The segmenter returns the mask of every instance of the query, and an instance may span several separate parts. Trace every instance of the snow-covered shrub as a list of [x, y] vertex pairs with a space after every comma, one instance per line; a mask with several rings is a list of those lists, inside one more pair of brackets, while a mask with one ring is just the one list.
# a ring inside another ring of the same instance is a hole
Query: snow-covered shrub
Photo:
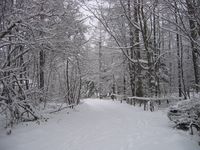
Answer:
[[1, 115], [5, 116], [6, 122], [6, 127], [10, 128], [16, 123], [26, 121], [31, 121], [36, 120], [40, 118], [40, 116], [37, 112], [34, 106], [34, 102], [30, 97], [28, 93], [23, 87], [23, 86], [19, 81], [19, 80], [15, 74], [10, 75], [10, 76], [3, 80], [0, 80], [0, 86], [1, 84], [0, 93], [0, 115]]
[[200, 129], [200, 100], [198, 99], [193, 99], [191, 100], [186, 100], [178, 102], [175, 106], [171, 107], [168, 112], [168, 118], [176, 124], [175, 127], [178, 129], [187, 130], [191, 129], [191, 133], [193, 134], [193, 128], [196, 128], [198, 132]]

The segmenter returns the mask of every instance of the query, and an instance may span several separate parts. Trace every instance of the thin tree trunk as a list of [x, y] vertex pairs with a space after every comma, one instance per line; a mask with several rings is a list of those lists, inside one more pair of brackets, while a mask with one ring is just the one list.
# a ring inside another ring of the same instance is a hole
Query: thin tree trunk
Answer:
[[[136, 95], [140, 97], [143, 97], [143, 84], [141, 74], [141, 67], [138, 63], [137, 66], [137, 84]], [[139, 18], [138, 18], [140, 5], [142, 5], [136, 0], [134, 0], [134, 22], [137, 24], [139, 24]], [[135, 39], [134, 40], [135, 43], [138, 43], [140, 42], [139, 35], [139, 30], [140, 29], [136, 28], [134, 30]], [[135, 53], [137, 60], [141, 59], [140, 49], [140, 45], [138, 44], [135, 47], [136, 55]]]
[[42, 89], [44, 88], [44, 68], [45, 60], [44, 51], [42, 50], [40, 50], [39, 55], [39, 64], [40, 68], [39, 66], [40, 71], [39, 76], [39, 88]]
[[[169, 75], [169, 79], [170, 77], [169, 82], [169, 89], [170, 87], [169, 91], [171, 95], [172, 93], [172, 63], [173, 62], [169, 61], [169, 73], [170, 71]], [[169, 39], [168, 48], [170, 52], [169, 55], [171, 60], [172, 55], [170, 54], [172, 53], [171, 48], [171, 34], [169, 31]]]
[[184, 72], [183, 65], [183, 44], [182, 37], [180, 34], [180, 44], [181, 48], [180, 51], [181, 49], [180, 53], [181, 51], [180, 56], [181, 70], [181, 76], [183, 88], [183, 91], [184, 99], [187, 99], [187, 94], [185, 84]]
[[[129, 68], [130, 82], [132, 94], [133, 97], [135, 94], [135, 72], [134, 74], [135, 67], [133, 63], [131, 62], [129, 62]], [[130, 39], [129, 37], [130, 47], [131, 47], [130, 50], [130, 58], [133, 59], [134, 59], [134, 50], [133, 46], [134, 44], [133, 31], [133, 27], [130, 21], [129, 21], [129, 35]], [[132, 18], [131, 13], [131, 5], [130, 0], [128, 0], [128, 4], [127, 2], [128, 8], [128, 14], [129, 20], [133, 19]]]
[[[182, 92], [181, 77], [181, 63], [180, 59], [181, 61], [180, 54], [180, 36], [178, 32], [176, 35], [176, 39], [177, 53], [177, 59], [178, 57], [177, 61], [177, 65], [178, 69], [177, 67], [178, 71], [178, 87], [179, 97], [182, 97]], [[175, 18], [176, 24], [179, 24], [178, 17], [177, 19], [178, 14], [177, 10], [177, 6], [176, 2], [174, 2], [175, 6]], [[179, 31], [178, 27], [177, 26], [176, 30]]]
[[99, 98], [102, 99], [102, 32], [101, 34], [102, 30], [101, 32], [102, 28], [101, 30], [101, 24], [100, 26], [99, 41]]
[[66, 84], [67, 92], [66, 90], [67, 94], [66, 97], [67, 95], [66, 99], [70, 106], [70, 91], [69, 78], [69, 61], [67, 58], [66, 67]]
[[[44, 89], [44, 72], [45, 58], [45, 54], [43, 49], [41, 49], [39, 53], [39, 72], [40, 70], [39, 75], [39, 87], [40, 89]], [[43, 14], [41, 14], [40, 17], [41, 22], [44, 22], [44, 18], [45, 19]], [[44, 35], [43, 36], [43, 31], [40, 31], [40, 36], [43, 37]], [[44, 10], [43, 5], [41, 7], [41, 12]]]

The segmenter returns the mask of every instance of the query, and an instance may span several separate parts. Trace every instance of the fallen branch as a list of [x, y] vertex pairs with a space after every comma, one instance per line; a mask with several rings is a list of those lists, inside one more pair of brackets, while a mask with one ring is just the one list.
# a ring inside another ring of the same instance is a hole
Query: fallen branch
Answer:
[[[58, 112], [68, 108], [74, 108], [72, 107], [76, 106], [76, 104], [72, 104], [64, 107], [61, 107], [58, 109], [54, 111], [48, 113], [50, 113], [50, 114]], [[61, 104], [61, 106], [62, 106], [62, 105]]]

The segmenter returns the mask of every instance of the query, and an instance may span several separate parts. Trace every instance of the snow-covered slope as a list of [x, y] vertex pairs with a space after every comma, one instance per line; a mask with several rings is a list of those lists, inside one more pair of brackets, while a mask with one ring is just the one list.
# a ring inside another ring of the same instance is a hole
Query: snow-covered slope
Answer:
[[19, 125], [15, 128], [10, 136], [7, 136], [3, 130], [0, 131], [0, 150], [148, 150], [199, 150], [200, 148], [195, 140], [191, 139], [192, 137], [185, 132], [172, 129], [165, 112], [160, 111], [154, 112], [144, 111], [140, 108], [135, 107], [125, 104], [119, 104], [121, 103], [106, 100], [88, 99], [83, 101], [83, 104], [67, 113], [70, 110], [66, 110], [53, 115], [47, 122], [42, 122], [39, 126], [36, 122], [32, 123], [26, 123]]

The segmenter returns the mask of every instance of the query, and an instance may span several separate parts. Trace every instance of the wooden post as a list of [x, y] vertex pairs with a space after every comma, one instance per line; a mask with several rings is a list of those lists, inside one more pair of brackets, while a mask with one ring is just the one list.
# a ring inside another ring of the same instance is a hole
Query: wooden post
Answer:
[[146, 108], [147, 101], [144, 101], [144, 110], [145, 112]]
[[150, 99], [150, 111], [153, 112], [154, 110], [154, 106], [152, 101]]
[[133, 98], [134, 103], [134, 107], [136, 104], [136, 100], [137, 99]]
[[133, 99], [131, 97], [130, 101], [130, 105], [133, 105]]

